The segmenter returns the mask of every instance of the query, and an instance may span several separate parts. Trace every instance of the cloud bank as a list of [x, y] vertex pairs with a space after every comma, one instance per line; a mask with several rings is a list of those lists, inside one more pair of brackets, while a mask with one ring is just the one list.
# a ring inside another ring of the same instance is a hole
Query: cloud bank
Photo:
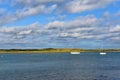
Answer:
[[[73, 46], [73, 44], [77, 46], [75, 47], [88, 48], [99, 48], [102, 44], [109, 43], [104, 46], [110, 48], [119, 47], [120, 42], [120, 26], [119, 21], [120, 23], [119, 14], [119, 10], [117, 10], [112, 14], [106, 11], [109, 10], [109, 6], [114, 4], [117, 1], [113, 0], [33, 0], [4, 0], [0, 0], [0, 4], [4, 7], [0, 9], [0, 44], [1, 44], [0, 48], [33, 48], [54, 47], [69, 47]], [[101, 16], [96, 12], [93, 10], [98, 10], [101, 12]], [[24, 24], [19, 21], [22, 21], [22, 19], [24, 23], [29, 22], [29, 24], [26, 24], [22, 25], [20, 24]], [[39, 17], [35, 20], [36, 21], [31, 22], [35, 17]], [[40, 21], [36, 20], [38, 19], [41, 19]], [[45, 18], [43, 17], [40, 16], [45, 16]]]

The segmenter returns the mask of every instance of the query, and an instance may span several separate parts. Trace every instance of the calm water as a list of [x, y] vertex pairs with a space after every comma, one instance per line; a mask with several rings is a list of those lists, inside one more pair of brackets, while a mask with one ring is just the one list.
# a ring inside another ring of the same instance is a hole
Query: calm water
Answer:
[[110, 53], [104, 56], [100, 56], [99, 53], [82, 53], [79, 55], [72, 55], [68, 53], [64, 54], [53, 54], [55, 53], [49, 54], [0, 54], [0, 80], [120, 80], [120, 53], [116, 52], [118, 53]]

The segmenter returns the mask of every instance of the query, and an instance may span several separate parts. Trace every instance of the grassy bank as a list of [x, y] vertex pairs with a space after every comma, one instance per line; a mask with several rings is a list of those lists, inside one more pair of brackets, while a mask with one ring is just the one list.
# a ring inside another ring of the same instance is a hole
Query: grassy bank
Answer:
[[45, 49], [2, 49], [1, 48], [0, 53], [46, 53], [59, 52], [63, 53], [64, 52], [72, 52], [70, 51], [77, 52], [103, 52], [101, 51], [108, 52], [120, 52], [120, 49], [103, 49], [105, 50], [99, 49], [85, 49], [73, 48], [75, 49], [67, 48], [47, 48]]

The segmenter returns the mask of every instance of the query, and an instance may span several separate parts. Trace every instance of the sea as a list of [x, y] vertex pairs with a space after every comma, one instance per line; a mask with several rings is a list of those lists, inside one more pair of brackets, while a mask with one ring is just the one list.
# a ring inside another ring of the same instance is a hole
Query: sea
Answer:
[[24, 54], [24, 53], [19, 54], [15, 54], [9, 53], [11, 54], [0, 54], [0, 80], [120, 80], [120, 52], [108, 52], [107, 55], [101, 55], [97, 52], [83, 52], [83, 53], [75, 55], [73, 55], [69, 53], [39, 53], [41, 54], [36, 53], [30, 54], [28, 53]]

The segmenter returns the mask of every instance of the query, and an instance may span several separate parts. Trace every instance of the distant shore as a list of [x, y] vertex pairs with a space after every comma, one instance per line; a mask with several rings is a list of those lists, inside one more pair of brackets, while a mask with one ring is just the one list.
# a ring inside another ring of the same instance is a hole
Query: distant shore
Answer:
[[44, 49], [0, 49], [0, 53], [54, 53], [52, 52], [58, 53], [71, 52], [120, 52], [120, 49], [86, 49], [72, 48], [74, 49], [70, 48], [46, 48]]

